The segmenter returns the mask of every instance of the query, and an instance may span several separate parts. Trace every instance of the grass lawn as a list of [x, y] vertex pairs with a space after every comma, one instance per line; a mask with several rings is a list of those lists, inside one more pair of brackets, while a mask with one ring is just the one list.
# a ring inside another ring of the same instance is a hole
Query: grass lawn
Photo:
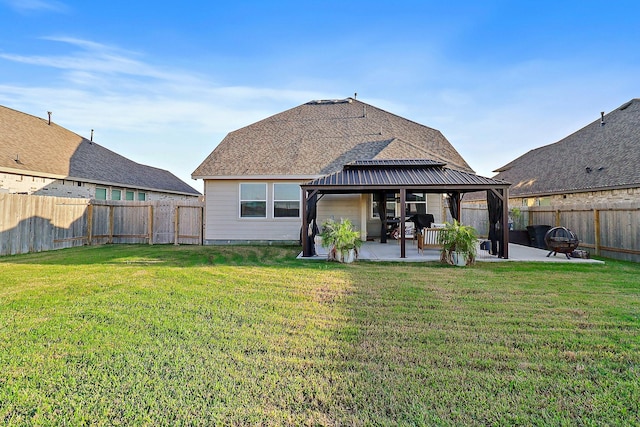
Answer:
[[120, 246], [113, 245], [0, 258], [0, 425], [584, 425], [640, 425], [640, 264], [610, 261], [603, 265], [548, 263], [482, 263], [466, 269], [435, 264], [358, 262], [352, 265], [294, 260], [298, 247], [228, 247]]

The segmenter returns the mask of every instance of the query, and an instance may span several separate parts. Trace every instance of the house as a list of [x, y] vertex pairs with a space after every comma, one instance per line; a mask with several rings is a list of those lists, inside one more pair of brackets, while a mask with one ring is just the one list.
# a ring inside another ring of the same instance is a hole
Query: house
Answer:
[[513, 184], [510, 190], [510, 206], [576, 206], [600, 203], [640, 202], [640, 99], [633, 99], [607, 114], [603, 112], [600, 117], [578, 131], [555, 143], [532, 150], [498, 169], [495, 178], [509, 181]]
[[[364, 239], [384, 239], [385, 220], [398, 217], [402, 223], [408, 216], [418, 213], [432, 213], [435, 222], [444, 222], [450, 204], [446, 196], [459, 202], [460, 192], [493, 188], [506, 191], [509, 184], [476, 176], [467, 163], [439, 131], [393, 114], [353, 98], [311, 101], [230, 133], [222, 141], [192, 174], [192, 178], [204, 180], [205, 204], [205, 243], [212, 244], [256, 241], [269, 242], [297, 242], [309, 223], [305, 213], [312, 210], [318, 223], [326, 219], [350, 218]], [[401, 248], [404, 254], [404, 234]]]
[[0, 192], [79, 198], [126, 200], [192, 199], [200, 196], [199, 192], [168, 171], [136, 163], [90, 140], [84, 138], [52, 122], [50, 118], [42, 119], [0, 105]]

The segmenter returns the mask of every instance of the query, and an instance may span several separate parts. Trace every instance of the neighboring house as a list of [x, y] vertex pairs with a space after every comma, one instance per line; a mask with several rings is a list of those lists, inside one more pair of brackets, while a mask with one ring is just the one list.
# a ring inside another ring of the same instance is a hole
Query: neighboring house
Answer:
[[[484, 189], [495, 184], [506, 191], [507, 184], [478, 178], [467, 163], [439, 131], [390, 113], [352, 98], [338, 100], [312, 101], [229, 133], [215, 149], [192, 174], [193, 179], [204, 179], [205, 204], [205, 244], [257, 241], [299, 241], [303, 219], [303, 200], [310, 200], [301, 190], [301, 185], [310, 184], [308, 191], [318, 192], [317, 220], [349, 218], [367, 239], [380, 237], [382, 229], [378, 206], [384, 197], [387, 217], [400, 217], [420, 213], [432, 213], [436, 222], [444, 222], [447, 208], [444, 193], [452, 190], [457, 192]], [[360, 184], [353, 180], [364, 167], [367, 181]], [[412, 181], [411, 176], [418, 169], [423, 172], [421, 182]]]
[[497, 170], [498, 174], [494, 178], [508, 181], [512, 183], [510, 190], [510, 207], [525, 206], [549, 206], [585, 205], [600, 203], [640, 202], [640, 99], [633, 99], [607, 114], [601, 113], [601, 117], [578, 131], [555, 143], [532, 150]]
[[136, 163], [72, 132], [55, 124], [49, 119], [38, 118], [0, 105], [0, 192], [80, 198], [88, 198], [118, 200], [134, 200], [191, 199], [199, 197], [200, 193], [168, 171]]

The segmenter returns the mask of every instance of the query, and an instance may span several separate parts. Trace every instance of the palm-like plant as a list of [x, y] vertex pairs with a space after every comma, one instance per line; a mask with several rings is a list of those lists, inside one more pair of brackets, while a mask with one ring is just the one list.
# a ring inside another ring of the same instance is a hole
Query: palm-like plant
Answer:
[[454, 219], [453, 223], [446, 223], [445, 227], [439, 234], [439, 242], [442, 247], [441, 256], [441, 261], [450, 264], [455, 264], [454, 259], [454, 253], [463, 254], [466, 258], [466, 264], [471, 264], [475, 262], [477, 247], [477, 232], [473, 227], [463, 225]]
[[322, 232], [319, 234], [322, 238], [322, 246], [330, 249], [328, 257], [329, 260], [337, 260], [346, 259], [349, 250], [354, 250], [356, 258], [358, 251], [363, 242], [360, 237], [360, 233], [354, 230], [352, 222], [348, 219], [343, 219], [339, 222], [329, 219], [322, 223]]

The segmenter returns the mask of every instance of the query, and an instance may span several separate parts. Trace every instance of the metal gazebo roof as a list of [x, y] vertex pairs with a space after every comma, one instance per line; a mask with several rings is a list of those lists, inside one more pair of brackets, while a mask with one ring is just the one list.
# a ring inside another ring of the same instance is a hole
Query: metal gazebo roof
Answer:
[[511, 185], [504, 181], [479, 176], [471, 173], [445, 167], [444, 163], [427, 160], [367, 160], [358, 161], [345, 165], [342, 171], [321, 177], [302, 185], [302, 188], [307, 190], [316, 189], [325, 192], [356, 192], [356, 190], [361, 192], [403, 188], [438, 192], [457, 191], [465, 192], [483, 190], [494, 188], [507, 188]]
[[[504, 257], [508, 259], [508, 248], [506, 232], [508, 228], [508, 189], [511, 184], [505, 181], [488, 178], [446, 167], [446, 163], [425, 159], [389, 159], [387, 160], [359, 160], [345, 165], [341, 171], [318, 178], [301, 185], [305, 193], [305, 203], [303, 203], [303, 230], [307, 232], [310, 221], [307, 214], [308, 210], [315, 211], [315, 197], [319, 194], [371, 193], [395, 190], [400, 191], [401, 209], [400, 223], [405, 223], [404, 207], [406, 191], [417, 190], [434, 193], [447, 193], [454, 198], [460, 218], [460, 193], [477, 191], [490, 191], [502, 201], [502, 246], [504, 250]], [[308, 235], [303, 237], [303, 255], [309, 256]], [[401, 257], [405, 258], [405, 237], [401, 233]]]

